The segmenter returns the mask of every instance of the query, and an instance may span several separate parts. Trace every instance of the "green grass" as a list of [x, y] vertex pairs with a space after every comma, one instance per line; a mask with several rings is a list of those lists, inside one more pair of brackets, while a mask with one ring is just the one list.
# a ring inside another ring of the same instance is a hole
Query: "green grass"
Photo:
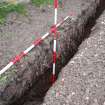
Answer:
[[0, 76], [0, 87], [2, 84], [2, 86], [6, 84], [12, 79], [14, 78], [14, 75], [16, 75], [16, 71], [15, 67], [11, 67], [10, 70], [1, 75]]
[[17, 13], [25, 15], [26, 14], [26, 10], [24, 5], [20, 4], [14, 5], [16, 4], [12, 4], [8, 5], [7, 3], [1, 3], [0, 6], [0, 24], [3, 24], [5, 21], [8, 14], [12, 12], [17, 12]]
[[7, 80], [7, 76], [0, 76], [0, 85], [6, 84], [5, 83]]
[[48, 5], [48, 4], [52, 5], [53, 4], [53, 0], [32, 0], [32, 2], [34, 5], [40, 7], [38, 6], [44, 5]]

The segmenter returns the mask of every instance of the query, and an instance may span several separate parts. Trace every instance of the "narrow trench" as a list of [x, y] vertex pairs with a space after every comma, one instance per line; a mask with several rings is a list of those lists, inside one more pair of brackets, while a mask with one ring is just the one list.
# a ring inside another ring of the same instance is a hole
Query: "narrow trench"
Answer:
[[[16, 101], [13, 103], [9, 105], [25, 105], [26, 102], [35, 102], [35, 105], [41, 105], [42, 102], [43, 104], [43, 100], [46, 93], [51, 86], [52, 86], [49, 80], [50, 80], [51, 70], [47, 70], [47, 72], [46, 72], [42, 75], [37, 78], [37, 80], [29, 90], [25, 92], [25, 94]], [[87, 25], [86, 23], [84, 30], [85, 29], [84, 33], [82, 33], [86, 35], [85, 36], [82, 41], [89, 37], [89, 36], [91, 32], [92, 27], [95, 25], [96, 21], [102, 13], [104, 11], [105, 7], [105, 0], [102, 0], [99, 7], [97, 7], [96, 11], [98, 11], [94, 14], [96, 15], [91, 17], [88, 19]], [[72, 57], [70, 56], [67, 60], [65, 64], [64, 63], [63, 67], [67, 64], [77, 51], [73, 54], [72, 54], [73, 56]], [[78, 45], [78, 48], [79, 46], [82, 42], [81, 41]], [[58, 76], [60, 71], [57, 73], [57, 77]], [[61, 70], [62, 67], [58, 68]]]

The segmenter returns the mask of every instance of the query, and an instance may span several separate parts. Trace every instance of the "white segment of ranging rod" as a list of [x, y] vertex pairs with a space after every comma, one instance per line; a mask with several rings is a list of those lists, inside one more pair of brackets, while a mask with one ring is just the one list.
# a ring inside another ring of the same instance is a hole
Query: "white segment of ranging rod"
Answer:
[[56, 40], [54, 38], [54, 44], [53, 51], [56, 52]]
[[55, 8], [55, 12], [54, 23], [56, 26], [57, 22], [57, 8]]
[[46, 34], [42, 36], [42, 40], [43, 40], [51, 33], [47, 32]]
[[0, 75], [1, 75], [7, 71], [10, 67], [14, 65], [13, 62], [11, 62], [0, 71]]
[[56, 65], [57, 64], [53, 63], [53, 76], [55, 76], [55, 71]]
[[31, 46], [27, 48], [24, 52], [26, 54], [30, 51], [35, 47], [33, 43]]

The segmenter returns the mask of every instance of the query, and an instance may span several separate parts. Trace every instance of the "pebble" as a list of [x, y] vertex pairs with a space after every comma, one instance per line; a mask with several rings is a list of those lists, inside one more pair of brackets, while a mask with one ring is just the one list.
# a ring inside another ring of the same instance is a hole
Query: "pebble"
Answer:
[[105, 100], [103, 104], [104, 105], [105, 105]]
[[76, 62], [72, 61], [70, 63], [72, 64]]
[[72, 95], [75, 95], [77, 93], [73, 92], [72, 91]]
[[84, 71], [82, 75], [85, 76], [87, 75]]
[[105, 22], [103, 21], [100, 23], [105, 24]]
[[62, 78], [62, 82], [64, 82], [64, 78]]
[[88, 95], [87, 97], [85, 97], [86, 100], [90, 100], [89, 99]]
[[99, 105], [97, 99], [94, 99], [94, 101], [93, 105]]

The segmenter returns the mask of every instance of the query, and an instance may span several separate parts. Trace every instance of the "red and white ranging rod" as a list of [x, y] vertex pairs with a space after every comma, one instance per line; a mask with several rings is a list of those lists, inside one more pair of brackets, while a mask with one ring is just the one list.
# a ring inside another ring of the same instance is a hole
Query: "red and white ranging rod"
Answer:
[[0, 75], [4, 74], [6, 71], [18, 62], [25, 56], [35, 47], [38, 45], [52, 33], [61, 25], [65, 22], [63, 21], [66, 21], [69, 17], [70, 16], [66, 16], [64, 19], [53, 27], [52, 26], [52, 30], [51, 30], [44, 35], [40, 38], [34, 41], [31, 46], [26, 49], [26, 50], [22, 52], [14, 58], [12, 58], [14, 59], [10, 61], [7, 65], [8, 66], [6, 66], [2, 69], [0, 71]]
[[54, 10], [55, 8], [54, 17], [54, 23], [53, 30], [54, 28], [53, 32], [54, 36], [53, 47], [53, 67], [52, 78], [52, 82], [55, 82], [56, 78], [55, 72], [56, 68], [56, 60], [57, 54], [56, 50], [57, 36], [57, 26], [56, 28], [57, 23], [57, 19], [58, 5], [58, 0], [54, 0]]

